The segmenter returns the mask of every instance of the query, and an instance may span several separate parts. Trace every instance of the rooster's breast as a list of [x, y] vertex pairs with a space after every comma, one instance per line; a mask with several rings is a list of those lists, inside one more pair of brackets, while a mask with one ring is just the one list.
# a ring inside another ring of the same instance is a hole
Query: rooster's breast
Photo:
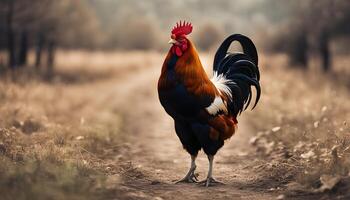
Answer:
[[199, 106], [197, 103], [195, 96], [189, 93], [184, 85], [180, 83], [176, 84], [174, 84], [173, 87], [167, 88], [165, 89], [159, 88], [158, 92], [159, 94], [159, 98], [162, 105], [168, 114], [174, 118], [191, 118], [197, 115], [200, 110]]

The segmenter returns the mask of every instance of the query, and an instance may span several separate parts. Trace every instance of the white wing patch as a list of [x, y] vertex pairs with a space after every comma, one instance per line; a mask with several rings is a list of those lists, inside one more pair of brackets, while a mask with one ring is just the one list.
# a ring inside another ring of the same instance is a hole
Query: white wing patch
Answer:
[[211, 81], [221, 94], [224, 93], [231, 101], [232, 99], [232, 95], [231, 90], [228, 86], [227, 84], [232, 83], [232, 81], [226, 78], [223, 74], [218, 74], [215, 70], [213, 77], [212, 76]]
[[[226, 78], [223, 74], [219, 74], [215, 71], [213, 76], [211, 79], [211, 81], [220, 93], [221, 94], [225, 94], [231, 101], [232, 99], [232, 95], [231, 90], [228, 86], [227, 84], [231, 83], [232, 81]], [[206, 108], [206, 109], [210, 115], [216, 115], [218, 112], [223, 111], [224, 113], [228, 113], [227, 106], [226, 102], [219, 96], [216, 96], [214, 100], [211, 104], [211, 105]]]
[[211, 104], [210, 106], [206, 107], [206, 111], [207, 110], [209, 114], [214, 115], [216, 115], [218, 112], [222, 111], [226, 113], [228, 112], [227, 109], [225, 102], [224, 102], [220, 96], [216, 96], [214, 100]]

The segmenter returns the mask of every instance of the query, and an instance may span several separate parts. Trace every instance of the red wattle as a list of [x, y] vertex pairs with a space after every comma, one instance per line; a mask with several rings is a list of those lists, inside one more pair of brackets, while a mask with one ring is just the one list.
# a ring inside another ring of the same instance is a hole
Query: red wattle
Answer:
[[182, 57], [182, 53], [183, 54], [181, 49], [179, 49], [181, 48], [177, 46], [176, 45], [175, 50], [176, 55], [180, 57], [181, 55]]

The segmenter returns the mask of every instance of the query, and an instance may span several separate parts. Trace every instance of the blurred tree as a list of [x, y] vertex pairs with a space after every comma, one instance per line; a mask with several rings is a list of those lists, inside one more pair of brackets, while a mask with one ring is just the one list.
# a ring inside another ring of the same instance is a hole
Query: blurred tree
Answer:
[[195, 41], [198, 47], [199, 48], [205, 51], [207, 51], [221, 40], [222, 40], [224, 34], [223, 33], [215, 24], [211, 23], [207, 23], [203, 25], [202, 25], [200, 29], [196, 32]]
[[45, 38], [43, 34], [43, 33], [39, 32], [41, 33], [37, 33], [36, 37], [35, 54], [35, 64], [34, 64], [36, 68], [39, 68], [41, 64], [42, 57], [42, 53], [45, 42]]
[[21, 35], [20, 44], [19, 59], [18, 57], [19, 61], [18, 62], [19, 66], [22, 66], [27, 64], [28, 50], [28, 33], [26, 31], [22, 31]]
[[[297, 0], [293, 1], [281, 0], [267, 0], [261, 5], [264, 9], [265, 14], [273, 24], [265, 28], [270, 29], [276, 29], [269, 36], [265, 41], [268, 50], [275, 52], [285, 52], [289, 57], [289, 61], [292, 67], [298, 67], [303, 69], [307, 69], [308, 65], [310, 45], [308, 40], [309, 32], [311, 31], [308, 25], [308, 19], [307, 14], [309, 6], [308, 4], [308, 0]], [[271, 6], [277, 10], [279, 10], [275, 12], [271, 12]]]
[[[30, 40], [29, 35], [35, 31], [35, 16], [36, 18], [38, 4], [41, 3], [39, 0], [28, 1], [24, 0], [13, 0], [15, 6], [14, 19], [14, 31], [15, 33], [18, 37], [19, 42], [17, 41], [15, 43], [19, 45], [15, 48], [18, 48], [18, 53], [17, 57], [16, 62], [18, 66], [25, 66], [27, 63], [28, 53], [30, 46]], [[29, 9], [29, 8], [33, 8], [34, 9]]]
[[330, 0], [323, 0], [323, 24], [321, 27], [319, 38], [319, 47], [320, 53], [322, 57], [322, 64], [324, 71], [329, 71], [332, 66], [332, 58], [331, 54], [330, 45], [331, 41], [339, 37], [350, 37], [350, 28], [349, 24], [350, 18], [350, 1], [346, 0], [338, 0], [334, 1]]
[[[279, 41], [285, 41], [284, 49], [289, 55], [291, 62], [298, 65], [307, 65], [307, 54], [312, 46], [320, 56], [321, 60], [321, 66], [324, 71], [329, 71], [332, 67], [332, 53], [330, 48], [332, 40], [338, 37], [349, 37], [350, 31], [350, 27], [348, 23], [350, 20], [350, 1], [346, 0], [300, 0], [290, 1], [284, 0], [280, 1], [276, 0], [268, 0], [267, 3], [277, 3], [281, 7], [288, 5], [290, 9], [289, 12], [290, 17], [286, 19], [282, 19], [281, 22], [289, 26], [282, 26], [284, 30], [279, 29], [280, 37]], [[315, 45], [309, 45], [314, 41]], [[310, 42], [308, 38], [312, 38]], [[286, 31], [290, 33], [286, 34], [285, 35]]]
[[320, 32], [319, 39], [319, 50], [322, 60], [322, 67], [324, 71], [329, 71], [331, 67], [331, 60], [330, 43], [330, 36], [328, 31], [323, 30]]
[[53, 69], [54, 61], [55, 55], [54, 57], [56, 45], [55, 42], [55, 40], [50, 40], [48, 44], [48, 50], [47, 48], [48, 53], [47, 58], [47, 74], [48, 78], [51, 78], [53, 75]]
[[290, 27], [284, 28], [276, 33], [272, 34], [265, 40], [269, 43], [264, 45], [266, 50], [273, 52], [283, 52], [288, 54], [290, 64], [294, 67], [298, 67], [303, 69], [307, 69], [308, 65], [309, 53], [309, 44], [307, 36], [307, 32], [301, 27], [296, 25], [292, 28], [299, 31], [292, 32]]
[[14, 24], [14, 14], [15, 10], [14, 5], [15, 7], [15, 2], [11, 0], [5, 0], [7, 1], [3, 1], [6, 5], [7, 3], [6, 19], [7, 17], [6, 24], [7, 41], [8, 59], [8, 64], [11, 69], [14, 69], [16, 65], [15, 48], [15, 41]]
[[[308, 20], [306, 25], [310, 25], [314, 31], [312, 33], [318, 44], [316, 46], [321, 58], [322, 69], [328, 72], [331, 67], [331, 54], [330, 50], [331, 34], [333, 27], [333, 23], [336, 23], [336, 19], [333, 16], [334, 9], [333, 5], [334, 5], [332, 0], [309, 0], [309, 7], [307, 15], [308, 15]], [[344, 0], [339, 0], [342, 1]]]
[[291, 63], [296, 66], [302, 67], [303, 68], [307, 68], [308, 64], [308, 46], [307, 35], [307, 31], [303, 28], [305, 27], [300, 27], [296, 33], [291, 38], [290, 44], [291, 43], [289, 50], [288, 48], [288, 52], [289, 52], [291, 59]]
[[42, 56], [47, 55], [46, 63], [48, 75], [53, 73], [55, 51], [57, 47], [68, 48], [90, 48], [96, 46], [99, 33], [99, 25], [93, 11], [89, 6], [86, 1], [80, 0], [73, 1], [69, 0], [59, 0], [55, 1], [49, 0], [0, 0], [0, 14], [7, 20], [0, 20], [0, 35], [6, 37], [6, 46], [8, 57], [8, 66], [13, 69], [17, 66], [27, 66], [28, 54], [31, 48], [35, 48], [35, 66], [39, 67], [43, 62]]

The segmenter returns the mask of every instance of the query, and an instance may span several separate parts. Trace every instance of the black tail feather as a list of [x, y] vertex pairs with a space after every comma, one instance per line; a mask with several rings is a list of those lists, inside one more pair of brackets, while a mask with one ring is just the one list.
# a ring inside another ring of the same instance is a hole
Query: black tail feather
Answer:
[[217, 71], [219, 71], [215, 69], [219, 66], [219, 63], [225, 58], [229, 48], [232, 42], [237, 41], [240, 43], [243, 49], [244, 54], [248, 55], [252, 60], [255, 65], [258, 66], [258, 55], [255, 46], [251, 40], [247, 37], [243, 35], [239, 34], [234, 34], [225, 39], [218, 49], [214, 58], [214, 70]]
[[[252, 109], [255, 108], [260, 98], [261, 92], [260, 84], [259, 82], [260, 78], [260, 74], [258, 66], [258, 57], [257, 52], [255, 46], [251, 40], [247, 37], [239, 34], [234, 34], [225, 39], [217, 51], [214, 60], [214, 70], [219, 74], [224, 74], [225, 77], [231, 81], [231, 82], [227, 84], [231, 90], [232, 96], [232, 102], [228, 102], [228, 107], [231, 113], [236, 116], [246, 109], [249, 105], [251, 101], [252, 97], [252, 93], [251, 86], [255, 87], [256, 91], [256, 97], [254, 105]], [[238, 41], [241, 45], [243, 49], [243, 53], [229, 53], [228, 49], [233, 41]]]

